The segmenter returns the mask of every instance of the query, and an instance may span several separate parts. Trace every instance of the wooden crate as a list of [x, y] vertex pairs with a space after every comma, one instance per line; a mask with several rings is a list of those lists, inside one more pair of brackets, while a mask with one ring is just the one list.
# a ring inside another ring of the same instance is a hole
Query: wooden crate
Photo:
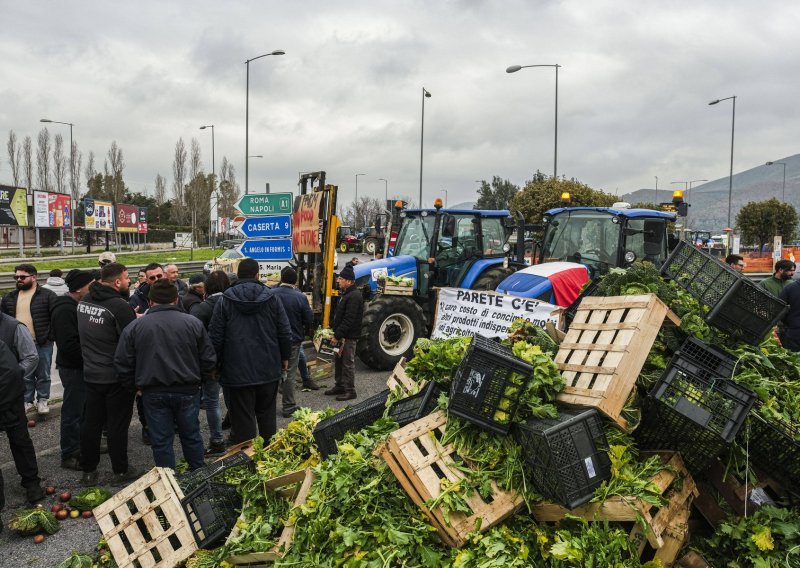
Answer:
[[156, 467], [92, 511], [110, 551], [119, 568], [138, 566], [144, 568], [176, 566], [191, 556], [198, 548], [180, 501], [184, 497], [171, 469]]
[[419, 392], [428, 382], [423, 380], [419, 385], [410, 377], [406, 373], [405, 369], [407, 361], [405, 357], [401, 357], [386, 382], [387, 388], [394, 393], [398, 389], [406, 396]]
[[447, 416], [441, 409], [390, 434], [386, 442], [378, 447], [375, 453], [383, 458], [410, 498], [428, 517], [444, 543], [452, 547], [460, 547], [467, 543], [467, 535], [475, 530], [476, 522], [480, 520], [480, 531], [484, 532], [513, 514], [523, 503], [522, 496], [501, 490], [493, 483], [492, 499], [487, 503], [476, 492], [466, 500], [472, 511], [471, 515], [455, 512], [449, 513], [450, 523], [446, 521], [442, 512], [437, 508], [431, 510], [426, 507], [425, 502], [440, 495], [442, 478], [454, 483], [465, 476], [454, 464], [455, 451], [452, 445], [443, 446], [439, 441], [444, 432]]
[[319, 358], [308, 361], [307, 366], [310, 378], [315, 381], [322, 381], [332, 378], [334, 371], [334, 362], [320, 358]]
[[244, 452], [247, 456], [251, 457], [254, 455], [255, 451], [253, 444], [253, 440], [248, 440], [235, 445], [230, 447], [218, 458], [214, 460], [214, 463], [227, 459], [238, 453], [240, 451]]
[[566, 383], [564, 390], [556, 396], [558, 401], [569, 404], [594, 407], [626, 429], [628, 425], [621, 413], [660, 329], [666, 320], [680, 326], [680, 319], [673, 313], [653, 294], [631, 296], [605, 297], [588, 296], [583, 299], [556, 356], [555, 360]]
[[389, 283], [384, 280], [379, 280], [377, 286], [377, 290], [378, 294], [391, 295], [412, 296], [414, 292], [414, 286], [405, 286]]
[[334, 355], [338, 353], [339, 348], [339, 344], [333, 346], [330, 338], [320, 338], [322, 337], [313, 339], [314, 347], [318, 354], [329, 355]]
[[649, 547], [646, 540], [639, 541], [639, 553], [642, 560], [660, 560], [662, 565], [665, 568], [676, 566], [676, 560], [689, 537], [688, 523], [690, 515], [690, 507], [686, 506], [679, 509], [672, 521], [667, 527], [662, 535], [663, 541], [663, 545], [654, 551]]
[[[614, 496], [601, 503], [589, 503], [571, 510], [556, 504], [547, 502], [533, 505], [531, 514], [539, 522], [553, 522], [561, 520], [568, 514], [590, 519], [628, 522], [643, 518], [646, 525], [646, 529], [639, 523], [635, 524], [630, 534], [632, 540], [643, 547], [646, 540], [654, 549], [659, 549], [665, 545], [664, 536], [667, 529], [679, 515], [688, 510], [692, 499], [698, 492], [693, 479], [687, 470], [680, 455], [674, 452], [664, 452], [659, 454], [666, 465], [674, 469], [675, 473], [666, 468], [649, 480], [656, 485], [668, 500], [667, 504], [659, 509], [654, 509], [648, 504], [636, 499]], [[678, 476], [684, 478], [677, 488], [671, 487]], [[643, 458], [649, 454], [643, 453]]]
[[[291, 545], [295, 530], [294, 517], [290, 514], [290, 518], [284, 526], [277, 543], [270, 551], [232, 555], [226, 561], [233, 566], [252, 568], [259, 568], [272, 566], [274, 562], [282, 558]], [[299, 507], [305, 504], [315, 477], [310, 467], [305, 469], [293, 472], [271, 479], [264, 484], [266, 488], [288, 498], [294, 497], [293, 508]], [[233, 538], [238, 535], [239, 528], [235, 527], [228, 538]]]

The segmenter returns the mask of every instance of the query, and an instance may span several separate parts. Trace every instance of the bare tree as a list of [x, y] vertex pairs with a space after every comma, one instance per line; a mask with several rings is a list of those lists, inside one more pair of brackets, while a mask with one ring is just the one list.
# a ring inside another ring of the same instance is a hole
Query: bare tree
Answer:
[[12, 129], [9, 133], [9, 137], [7, 145], [9, 160], [11, 168], [13, 181], [15, 186], [19, 185], [20, 179], [22, 173], [21, 168], [21, 159], [22, 157], [20, 145], [17, 140], [17, 136]]
[[203, 169], [201, 158], [201, 153], [200, 146], [196, 138], [192, 138], [191, 143], [190, 161], [189, 165], [190, 167], [189, 176], [190, 180], [194, 180], [198, 175], [202, 173]]
[[50, 181], [50, 168], [51, 146], [49, 130], [45, 127], [39, 132], [37, 140], [37, 180], [38, 190], [47, 191], [51, 188]]
[[382, 200], [375, 198], [362, 196], [355, 202], [351, 204], [344, 209], [344, 214], [342, 217], [345, 222], [344, 224], [350, 226], [355, 230], [370, 226], [375, 222], [376, 215], [384, 210], [384, 205]]
[[70, 183], [71, 195], [73, 200], [78, 200], [80, 196], [80, 183], [82, 159], [82, 154], [78, 149], [78, 145], [77, 141], [73, 141], [72, 144], [70, 158], [70, 170], [71, 174], [70, 179]]
[[107, 155], [107, 163], [110, 163], [110, 173], [106, 167], [106, 177], [111, 176], [110, 183], [111, 188], [106, 188], [106, 191], [109, 192], [114, 202], [120, 202], [124, 200], [126, 190], [123, 178], [125, 163], [122, 149], [118, 146], [116, 141], [112, 141], [111, 147], [109, 149]]
[[184, 206], [185, 204], [184, 193], [186, 177], [187, 155], [185, 144], [181, 137], [175, 144], [175, 149], [173, 165], [173, 192], [176, 207], [173, 209], [176, 220], [181, 223], [188, 219], [188, 213]]
[[32, 141], [30, 136], [26, 136], [23, 142], [23, 148], [22, 152], [23, 158], [23, 179], [26, 183], [26, 188], [32, 189], [33, 179]]
[[156, 205], [160, 206], [164, 204], [166, 200], [166, 179], [159, 173], [158, 173], [155, 180], [155, 193], [154, 197]]
[[219, 190], [220, 188], [219, 209], [219, 217], [233, 217], [236, 215], [235, 204], [238, 200], [240, 196], [240, 189], [236, 180], [235, 167], [228, 161], [227, 157], [224, 156], [221, 164]]
[[54, 139], [53, 162], [53, 177], [54, 179], [56, 192], [60, 193], [64, 193], [66, 173], [67, 173], [67, 160], [64, 154], [63, 142], [63, 138], [61, 134], [57, 134]]

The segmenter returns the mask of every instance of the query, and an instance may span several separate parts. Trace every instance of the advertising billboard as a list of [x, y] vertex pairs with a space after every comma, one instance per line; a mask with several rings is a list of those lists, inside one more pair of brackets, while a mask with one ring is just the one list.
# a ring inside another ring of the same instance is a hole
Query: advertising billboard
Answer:
[[138, 232], [141, 234], [145, 234], [148, 232], [147, 209], [146, 207], [139, 207]]
[[49, 227], [48, 206], [48, 193], [40, 191], [33, 191], [34, 215], [34, 225], [37, 227]]
[[34, 191], [34, 219], [36, 227], [51, 228], [69, 228], [71, 225], [70, 196], [65, 194], [53, 193]]
[[118, 232], [134, 233], [138, 232], [139, 208], [138, 206], [118, 203], [116, 206], [116, 214], [115, 218], [116, 222], [116, 227]]
[[28, 227], [27, 202], [27, 191], [23, 188], [18, 188], [10, 186], [0, 185], [0, 225], [17, 226]]
[[85, 228], [88, 230], [113, 231], [114, 208], [111, 203], [88, 198], [84, 200], [85, 204]]

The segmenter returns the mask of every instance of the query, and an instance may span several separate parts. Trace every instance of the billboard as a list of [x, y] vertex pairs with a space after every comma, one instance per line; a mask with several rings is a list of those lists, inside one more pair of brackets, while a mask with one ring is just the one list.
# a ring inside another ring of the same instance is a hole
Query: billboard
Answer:
[[113, 230], [113, 206], [110, 202], [98, 201], [90, 198], [84, 199], [85, 205], [85, 229], [90, 230], [110, 231]]
[[134, 205], [122, 204], [116, 204], [116, 213], [115, 218], [117, 231], [122, 232], [135, 233], [139, 231], [138, 225], [139, 215], [139, 207]]
[[39, 191], [34, 191], [34, 219], [36, 227], [53, 228], [69, 228], [71, 225], [70, 196], [65, 194], [43, 192]]
[[138, 233], [142, 234], [146, 234], [148, 232], [147, 209], [146, 207], [139, 207], [138, 232]]
[[27, 204], [27, 190], [23, 188], [18, 188], [10, 186], [0, 185], [0, 225], [18, 226], [28, 227]]

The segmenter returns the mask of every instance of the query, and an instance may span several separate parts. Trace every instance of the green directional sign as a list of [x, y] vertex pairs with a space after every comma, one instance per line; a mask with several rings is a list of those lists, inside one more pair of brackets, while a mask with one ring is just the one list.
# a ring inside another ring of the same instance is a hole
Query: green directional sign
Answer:
[[292, 213], [293, 207], [293, 194], [286, 191], [286, 193], [256, 194], [249, 194], [242, 196], [235, 206], [244, 215], [258, 215], [287, 214]]

